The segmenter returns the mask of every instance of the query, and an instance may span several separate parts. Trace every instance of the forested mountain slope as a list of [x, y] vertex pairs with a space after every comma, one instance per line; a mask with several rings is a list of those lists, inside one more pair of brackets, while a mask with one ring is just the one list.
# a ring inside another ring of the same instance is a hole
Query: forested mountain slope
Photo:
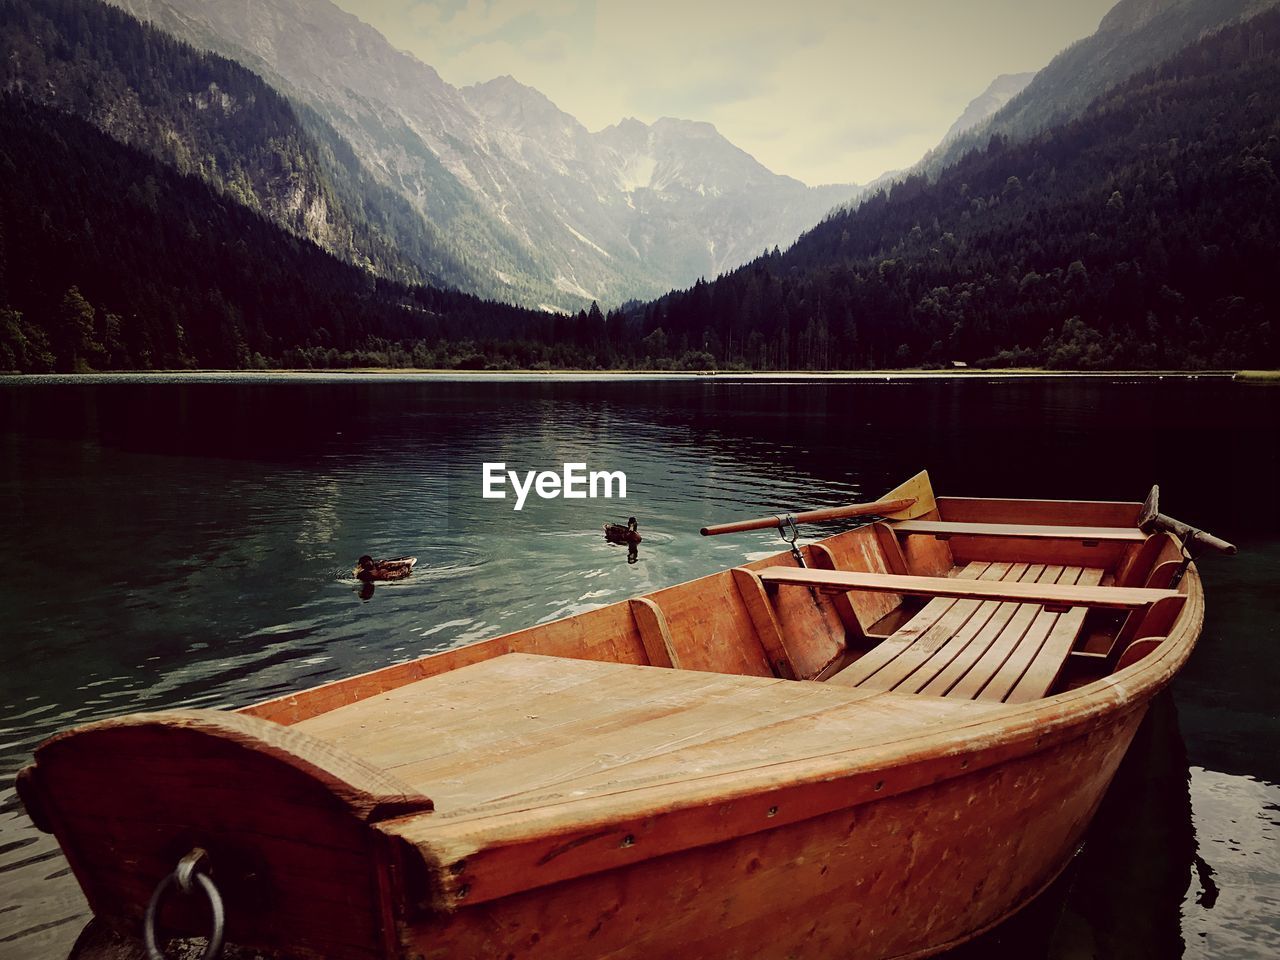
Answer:
[[763, 258], [715, 282], [674, 294], [643, 310], [642, 334], [661, 330], [664, 341], [707, 344], [717, 362], [773, 367], [860, 367], [960, 360], [1091, 368], [1274, 365], [1280, 362], [1274, 325], [1280, 301], [1273, 274], [1280, 257], [1280, 12], [1274, 9], [1202, 40], [1095, 101], [1080, 118], [1018, 144], [998, 137], [941, 173], [935, 183], [920, 175], [820, 224], [785, 254]]
[[184, 176], [147, 154], [121, 144], [80, 119], [10, 94], [0, 94], [0, 368], [26, 371], [265, 366], [269, 363], [452, 363], [459, 359], [445, 349], [433, 355], [426, 345], [490, 336], [512, 339], [540, 334], [552, 340], [558, 319], [450, 291], [401, 285], [335, 259], [308, 240], [292, 235], [193, 176]]
[[385, 276], [475, 288], [484, 286], [474, 273], [463, 266], [439, 235], [400, 197], [370, 177], [348, 144], [317, 116], [296, 107], [257, 76], [233, 61], [196, 49], [95, 0], [0, 0], [0, 88], [86, 119], [116, 139], [147, 152], [184, 173], [196, 175], [240, 203], [347, 260]]
[[1095, 33], [1071, 45], [1040, 70], [1021, 93], [986, 122], [973, 127], [966, 135], [942, 143], [919, 167], [934, 174], [977, 146], [984, 146], [992, 134], [1018, 141], [1078, 117], [1095, 98], [1137, 73], [1153, 67], [1210, 32], [1255, 15], [1276, 4], [1277, 0], [1119, 0], [1103, 19]]

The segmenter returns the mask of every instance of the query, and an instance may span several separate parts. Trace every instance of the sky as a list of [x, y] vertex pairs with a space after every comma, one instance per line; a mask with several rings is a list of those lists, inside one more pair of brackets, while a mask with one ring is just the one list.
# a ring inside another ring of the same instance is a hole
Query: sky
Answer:
[[630, 116], [648, 123], [664, 116], [706, 121], [769, 168], [811, 184], [866, 182], [885, 172], [909, 166], [935, 145], [972, 100], [999, 74], [1038, 70], [1070, 43], [1092, 33], [1115, 0], [790, 0], [784, 3], [747, 0], [336, 0], [337, 4], [374, 26], [396, 45], [434, 67], [448, 83], [463, 86], [507, 75], [536, 88], [594, 132]]

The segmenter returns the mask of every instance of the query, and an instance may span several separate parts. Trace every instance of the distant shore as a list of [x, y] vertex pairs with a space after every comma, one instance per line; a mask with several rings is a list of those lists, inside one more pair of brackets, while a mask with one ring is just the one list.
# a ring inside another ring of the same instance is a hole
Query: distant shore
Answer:
[[422, 377], [477, 379], [579, 377], [583, 378], [674, 379], [714, 378], [732, 380], [877, 380], [1079, 378], [1099, 379], [1140, 378], [1232, 379], [1246, 383], [1280, 383], [1280, 371], [1190, 370], [1134, 370], [1078, 371], [1031, 368], [986, 369], [966, 368], [940, 370], [910, 369], [804, 371], [718, 371], [608, 369], [500, 370], [463, 370], [444, 368], [405, 368], [365, 367], [333, 369], [206, 370], [165, 370], [27, 374], [0, 371], [0, 382], [22, 381], [43, 382], [171, 380], [175, 379], [206, 380], [239, 379], [252, 380], [289, 379], [318, 379]]

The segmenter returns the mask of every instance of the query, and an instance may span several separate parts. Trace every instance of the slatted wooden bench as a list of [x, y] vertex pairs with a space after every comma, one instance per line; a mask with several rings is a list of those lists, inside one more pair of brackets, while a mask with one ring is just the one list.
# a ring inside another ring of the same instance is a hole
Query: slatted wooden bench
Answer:
[[995, 523], [910, 520], [892, 524], [895, 532], [902, 534], [932, 535], [940, 539], [946, 539], [952, 536], [976, 536], [1010, 538], [1076, 540], [1090, 542], [1142, 543], [1148, 536], [1136, 527], [1098, 527]]
[[822, 590], [872, 590], [933, 598], [905, 625], [827, 682], [839, 685], [960, 698], [1015, 703], [1044, 697], [1055, 683], [1080, 632], [1089, 608], [1141, 611], [1154, 603], [1181, 598], [1175, 591], [1100, 586], [1103, 569], [1038, 563], [970, 563], [955, 577], [920, 577], [771, 567], [759, 572], [765, 584], [806, 586]]

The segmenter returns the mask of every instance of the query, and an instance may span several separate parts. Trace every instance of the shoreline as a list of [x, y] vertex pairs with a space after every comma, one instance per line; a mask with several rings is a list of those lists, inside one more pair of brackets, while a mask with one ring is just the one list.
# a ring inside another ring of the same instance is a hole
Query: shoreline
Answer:
[[235, 380], [257, 382], [300, 380], [337, 382], [344, 380], [512, 380], [567, 379], [680, 380], [713, 379], [725, 381], [872, 381], [1077, 379], [1230, 379], [1238, 382], [1259, 384], [1280, 383], [1280, 371], [1194, 370], [1148, 370], [1078, 371], [1025, 368], [991, 370], [971, 369], [930, 370], [902, 369], [831, 371], [704, 371], [615, 369], [499, 370], [462, 370], [442, 368], [393, 368], [372, 367], [339, 369], [203, 370], [101, 371], [82, 373], [28, 373], [0, 372], [0, 383], [50, 383], [216, 381]]

